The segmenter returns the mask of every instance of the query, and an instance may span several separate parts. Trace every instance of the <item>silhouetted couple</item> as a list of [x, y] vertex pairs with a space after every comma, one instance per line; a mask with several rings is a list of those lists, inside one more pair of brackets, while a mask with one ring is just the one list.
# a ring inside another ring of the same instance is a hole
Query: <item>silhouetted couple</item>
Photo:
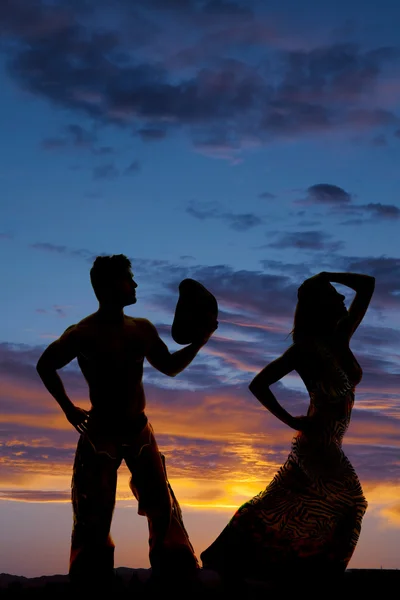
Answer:
[[[374, 289], [374, 278], [353, 273], [321, 273], [303, 282], [299, 289], [291, 346], [282, 356], [265, 367], [250, 383], [250, 390], [269, 411], [296, 432], [289, 457], [265, 490], [239, 508], [220, 535], [201, 555], [203, 566], [218, 572], [224, 577], [267, 579], [283, 571], [318, 567], [332, 573], [345, 571], [357, 543], [362, 519], [367, 507], [358, 478], [341, 447], [343, 436], [349, 424], [355, 387], [361, 378], [361, 369], [349, 347], [350, 339], [365, 314]], [[190, 578], [196, 575], [199, 564], [183, 523], [179, 505], [168, 482], [164, 458], [158, 448], [153, 429], [145, 414], [146, 403], [142, 380], [144, 359], [166, 376], [175, 376], [188, 366], [218, 326], [214, 315], [202, 322], [196, 340], [172, 354], [148, 319], [125, 316], [124, 307], [136, 303], [136, 287], [129, 259], [123, 255], [97, 257], [90, 271], [92, 286], [99, 302], [99, 310], [68, 329], [44, 351], [37, 364], [37, 370], [44, 384], [80, 435], [75, 457], [72, 482], [73, 525], [69, 571], [72, 582], [106, 581], [114, 572], [114, 544], [110, 535], [119, 466], [124, 459], [131, 473], [130, 487], [138, 502], [138, 513], [147, 517], [149, 530], [149, 557], [153, 574], [160, 577]], [[311, 396], [307, 416], [293, 417], [279, 404], [270, 389], [271, 385], [293, 370], [298, 372]], [[89, 387], [91, 410], [87, 411], [74, 405], [68, 396], [57, 371], [76, 358]], [[344, 284], [357, 293], [348, 311], [343, 298], [329, 282]]]

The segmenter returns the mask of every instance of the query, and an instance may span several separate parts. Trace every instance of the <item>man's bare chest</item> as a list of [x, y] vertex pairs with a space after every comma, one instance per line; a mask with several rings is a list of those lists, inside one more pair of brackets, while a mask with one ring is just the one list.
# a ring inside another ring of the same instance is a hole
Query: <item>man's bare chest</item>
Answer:
[[79, 352], [80, 357], [92, 364], [101, 365], [118, 365], [138, 363], [142, 363], [144, 359], [145, 351], [144, 341], [142, 340], [135, 327], [129, 326], [121, 328], [100, 327], [84, 332], [81, 338]]

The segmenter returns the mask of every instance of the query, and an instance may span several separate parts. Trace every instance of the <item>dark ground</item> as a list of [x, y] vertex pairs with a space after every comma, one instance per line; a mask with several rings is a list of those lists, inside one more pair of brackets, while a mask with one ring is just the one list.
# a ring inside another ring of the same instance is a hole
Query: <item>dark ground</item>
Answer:
[[199, 600], [221, 600], [239, 598], [252, 600], [266, 598], [280, 599], [285, 598], [299, 598], [324, 600], [331, 598], [337, 600], [366, 600], [370, 599], [383, 600], [400, 597], [400, 570], [362, 569], [350, 569], [342, 576], [334, 581], [327, 581], [318, 577], [317, 573], [303, 582], [296, 581], [290, 573], [277, 584], [272, 586], [255, 582], [248, 582], [242, 587], [236, 582], [222, 582], [217, 575], [209, 571], [201, 569], [197, 580], [191, 584], [180, 581], [153, 583], [150, 569], [139, 569], [117, 568], [113, 588], [108, 590], [101, 586], [97, 589], [84, 590], [72, 588], [66, 575], [57, 575], [32, 579], [5, 574], [0, 574], [0, 596], [2, 600], [25, 598], [29, 600], [41, 599], [64, 600], [81, 597], [90, 598], [102, 597], [135, 600], [173, 597], [176, 600], [180, 598]]

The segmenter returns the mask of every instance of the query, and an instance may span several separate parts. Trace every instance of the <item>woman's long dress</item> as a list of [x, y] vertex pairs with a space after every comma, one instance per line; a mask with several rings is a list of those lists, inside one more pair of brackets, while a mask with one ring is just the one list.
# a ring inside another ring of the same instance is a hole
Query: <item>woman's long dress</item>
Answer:
[[354, 399], [355, 386], [361, 380], [362, 372], [352, 353], [348, 349], [346, 372], [326, 346], [319, 345], [314, 347], [317, 364], [318, 380], [308, 380], [306, 384], [310, 395], [310, 404], [308, 414], [316, 425], [312, 433], [298, 432], [293, 439], [291, 451], [286, 461], [276, 474], [266, 489], [241, 506], [218, 537], [201, 555], [203, 567], [227, 574], [263, 580], [279, 575], [283, 570], [287, 578], [296, 569], [303, 573], [308, 569], [324, 569], [330, 572], [344, 572], [351, 558], [359, 537], [362, 519], [367, 508], [367, 504], [357, 474], [342, 449], [342, 439], [349, 425]]

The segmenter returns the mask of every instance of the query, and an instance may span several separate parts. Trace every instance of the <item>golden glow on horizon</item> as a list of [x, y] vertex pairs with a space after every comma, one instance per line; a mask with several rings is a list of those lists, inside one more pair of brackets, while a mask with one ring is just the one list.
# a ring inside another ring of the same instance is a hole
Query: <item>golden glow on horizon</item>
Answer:
[[[223, 511], [233, 514], [238, 507], [265, 488], [268, 482], [254, 481], [237, 481], [221, 482], [218, 487], [212, 482], [205, 480], [196, 480], [174, 479], [171, 483], [182, 509], [199, 510], [210, 513]], [[363, 486], [368, 502], [367, 514], [378, 517], [382, 527], [391, 527], [400, 528], [400, 484], [381, 484], [367, 481]], [[45, 503], [70, 504], [70, 497], [69, 480], [60, 478], [57, 485], [50, 476], [41, 481], [36, 481], [36, 486], [31, 482], [29, 489], [23, 488], [26, 492], [32, 492], [24, 498], [21, 487], [14, 486], [14, 490], [0, 493], [0, 500], [24, 503]], [[129, 474], [126, 468], [126, 473], [119, 478], [116, 502], [126, 507], [137, 509], [137, 502], [128, 487]]]
[[47, 429], [52, 431], [57, 430], [71, 431], [71, 426], [66, 419], [60, 409], [58, 411], [41, 414], [18, 414], [18, 413], [3, 415], [0, 414], [0, 423], [10, 424], [16, 426], [28, 426], [37, 428], [43, 430]]
[[13, 502], [33, 504], [71, 504], [71, 498], [61, 499], [50, 499], [40, 498], [42, 499], [36, 498], [38, 499], [21, 498], [16, 495], [13, 498], [12, 496], [8, 497], [4, 497], [0, 491], [0, 501], [9, 502]]
[[387, 519], [387, 523], [384, 524], [388, 527], [392, 527], [394, 526], [400, 528], [400, 504], [398, 503], [391, 506], [382, 508], [380, 512], [382, 516]]

